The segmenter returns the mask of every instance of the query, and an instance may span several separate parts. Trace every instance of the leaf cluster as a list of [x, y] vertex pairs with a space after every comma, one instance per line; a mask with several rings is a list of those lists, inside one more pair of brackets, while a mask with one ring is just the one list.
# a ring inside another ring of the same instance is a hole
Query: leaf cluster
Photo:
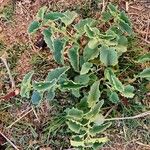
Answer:
[[[102, 14], [101, 20], [95, 20], [91, 18], [81, 19], [77, 21], [79, 17], [77, 13], [73, 11], [59, 12], [49, 12], [45, 6], [39, 10], [34, 21], [30, 25], [28, 29], [28, 33], [33, 34], [38, 31], [39, 31], [43, 34], [44, 40], [52, 53], [52, 55], [57, 64], [61, 65], [61, 66], [49, 72], [45, 80], [40, 82], [32, 81], [33, 71], [26, 74], [22, 82], [21, 89], [21, 96], [24, 97], [31, 98], [32, 103], [37, 106], [44, 99], [49, 100], [53, 100], [57, 90], [62, 92], [69, 91], [77, 98], [81, 100], [77, 105], [70, 109], [65, 110], [66, 114], [67, 124], [69, 128], [73, 133], [71, 141], [72, 146], [81, 148], [86, 147], [91, 147], [95, 149], [102, 144], [108, 141], [107, 137], [98, 138], [94, 137], [99, 133], [101, 133], [110, 126], [110, 123], [104, 123], [104, 118], [100, 111], [103, 103], [108, 100], [112, 103], [118, 104], [121, 103], [120, 97], [133, 98], [135, 89], [132, 85], [125, 81], [125, 79], [120, 80], [118, 76], [119, 70], [115, 69], [119, 67], [119, 58], [127, 51], [128, 43], [128, 38], [132, 33], [132, 25], [129, 18], [127, 16], [124, 11], [119, 11], [116, 6], [115, 6], [110, 3], [107, 7], [106, 11]], [[143, 78], [150, 79], [150, 68], [146, 68], [139, 74], [134, 77], [134, 81], [138, 78]], [[145, 56], [140, 57], [137, 63], [142, 63], [150, 60], [150, 54], [143, 55]], [[99, 100], [103, 96], [105, 100]]]

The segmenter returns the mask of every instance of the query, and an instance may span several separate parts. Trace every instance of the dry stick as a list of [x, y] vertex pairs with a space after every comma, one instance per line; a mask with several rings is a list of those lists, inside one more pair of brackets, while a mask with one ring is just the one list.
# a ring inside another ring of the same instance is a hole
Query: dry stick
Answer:
[[143, 39], [145, 38], [137, 37], [140, 39], [144, 42], [150, 44], [150, 41]]
[[40, 120], [36, 112], [36, 111], [32, 105], [32, 109], [35, 116], [39, 123], [40, 123]]
[[112, 111], [112, 110], [116, 108], [117, 106], [118, 105], [114, 105], [114, 107], [113, 105], [109, 111], [108, 111], [104, 117], [105, 119]]
[[104, 120], [106, 121], [117, 121], [122, 120], [135, 119], [143, 117], [150, 115], [150, 111], [149, 111], [142, 113], [138, 115], [128, 117], [116, 118], [110, 118]]
[[15, 83], [9, 68], [7, 62], [6, 57], [5, 59], [5, 54], [0, 57], [4, 64], [6, 68], [11, 82], [12, 88], [13, 89], [15, 89]]
[[129, 9], [129, 2], [127, 2], [125, 3], [126, 7], [127, 8], [125, 8], [128, 13]]
[[105, 4], [105, 0], [103, 0], [102, 3], [102, 9], [101, 13], [103, 13], [104, 12], [107, 5], [107, 1]]
[[31, 109], [28, 111], [15, 121], [10, 125], [7, 127], [6, 128], [8, 129], [12, 127], [13, 125], [19, 121], [28, 114], [32, 111], [34, 110]]
[[150, 20], [150, 18], [148, 19], [147, 30], [145, 40], [147, 41], [149, 33]]
[[12, 147], [14, 147], [15, 150], [19, 150], [16, 145], [14, 145], [10, 139], [8, 139], [0, 130], [0, 133], [7, 141], [8, 142], [10, 143]]
[[137, 144], [142, 146], [150, 148], [150, 145], [147, 145], [140, 142], [136, 141]]

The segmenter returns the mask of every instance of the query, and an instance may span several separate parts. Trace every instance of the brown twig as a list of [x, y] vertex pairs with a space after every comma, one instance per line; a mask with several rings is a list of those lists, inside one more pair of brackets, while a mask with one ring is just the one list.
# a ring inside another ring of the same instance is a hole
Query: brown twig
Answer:
[[32, 105], [32, 110], [38, 122], [40, 123], [40, 120], [33, 106]]
[[140, 39], [144, 42], [148, 44], [150, 44], [150, 41], [143, 39], [145, 38], [139, 37], [138, 38]]
[[125, 8], [127, 13], [129, 10], [129, 2], [127, 2], [129, 1], [125, 2], [126, 7]]
[[8, 142], [10, 143], [12, 147], [16, 150], [19, 150], [15, 144], [9, 139], [0, 131], [0, 133], [7, 141]]
[[106, 118], [112, 111], [114, 109], [118, 106], [116, 105], [114, 105], [114, 107], [113, 105], [105, 115], [104, 118]]
[[143, 147], [145, 147], [150, 148], [150, 145], [147, 145], [140, 142], [136, 141], [137, 144]]
[[105, 0], [103, 0], [102, 3], [102, 10], [101, 12], [102, 14], [105, 10], [107, 5], [107, 1], [105, 4]]
[[117, 121], [122, 120], [135, 119], [143, 117], [150, 115], [150, 111], [148, 111], [143, 113], [142, 113], [138, 115], [128, 117], [124, 117], [120, 118], [122, 117], [118, 118], [110, 118], [104, 120], [106, 121]]

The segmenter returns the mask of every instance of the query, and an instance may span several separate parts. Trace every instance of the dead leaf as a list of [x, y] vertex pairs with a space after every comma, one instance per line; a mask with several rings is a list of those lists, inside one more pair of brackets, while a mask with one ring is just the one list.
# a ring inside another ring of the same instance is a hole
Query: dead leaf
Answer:
[[19, 93], [19, 89], [15, 89], [15, 90], [10, 92], [5, 95], [6, 96], [0, 97], [0, 98], [4, 100], [8, 100], [13, 97], [17, 96]]

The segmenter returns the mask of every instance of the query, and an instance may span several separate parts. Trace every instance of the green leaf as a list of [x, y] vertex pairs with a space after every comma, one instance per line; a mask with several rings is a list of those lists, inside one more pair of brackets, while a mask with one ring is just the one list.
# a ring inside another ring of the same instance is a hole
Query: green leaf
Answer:
[[49, 49], [53, 51], [54, 48], [53, 47], [53, 42], [52, 33], [50, 28], [46, 29], [44, 29], [42, 35], [43, 33], [45, 43], [47, 44], [48, 48], [51, 48]]
[[75, 19], [77, 16], [78, 16], [76, 12], [67, 10], [67, 11], [63, 13], [64, 15], [65, 16], [61, 18], [61, 21], [67, 26], [71, 24]]
[[112, 39], [114, 40], [105, 40], [104, 42], [106, 47], [107, 46], [111, 48], [112, 46], [112, 48], [116, 46], [118, 44], [116, 39]]
[[69, 121], [66, 122], [70, 130], [76, 133], [79, 133], [80, 131], [81, 126], [78, 122], [69, 120]]
[[131, 26], [131, 22], [129, 18], [126, 14], [125, 11], [121, 11], [120, 16], [119, 14], [120, 19], [121, 19], [130, 26]]
[[87, 100], [87, 96], [83, 96], [85, 97], [81, 98], [80, 102], [77, 104], [77, 108], [85, 112], [89, 111]]
[[68, 75], [66, 74], [64, 74], [59, 78], [58, 83], [59, 84], [60, 84], [68, 80], [68, 76], [67, 78]]
[[110, 84], [113, 85], [113, 81], [111, 77], [114, 76], [115, 76], [115, 75], [112, 69], [110, 68], [106, 68], [104, 72], [104, 75], [107, 80], [109, 80]]
[[88, 43], [88, 47], [91, 49], [93, 49], [97, 48], [98, 44], [99, 46], [99, 40], [95, 38], [91, 39]]
[[106, 34], [102, 35], [104, 34], [100, 34], [100, 38], [107, 40], [111, 40], [109, 41], [116, 39], [118, 37], [115, 32], [109, 29], [109, 30], [106, 31]]
[[103, 115], [102, 114], [98, 114], [93, 118], [91, 119], [92, 123], [93, 121], [95, 125], [100, 125], [104, 123], [105, 119]]
[[38, 105], [40, 102], [42, 98], [42, 94], [37, 91], [33, 91], [33, 93], [31, 97], [32, 104], [34, 105]]
[[140, 78], [150, 78], [150, 68], [147, 68], [143, 70], [139, 75]]
[[78, 72], [79, 70], [79, 47], [75, 46], [74, 45], [71, 49], [70, 48], [68, 52], [69, 60], [74, 70]]
[[121, 29], [119, 28], [117, 27], [119, 26], [114, 26], [116, 25], [112, 26], [108, 29], [112, 31], [117, 35], [119, 36], [123, 35], [123, 33]]
[[113, 103], [117, 104], [121, 101], [120, 100], [117, 93], [115, 92], [111, 92], [109, 98], [109, 100]]
[[102, 20], [104, 20], [106, 22], [111, 20], [113, 16], [111, 14], [109, 11], [104, 11], [102, 14]]
[[122, 30], [126, 32], [130, 35], [132, 34], [132, 28], [125, 22], [121, 19], [119, 21], [119, 26], [120, 26]]
[[72, 89], [71, 91], [73, 95], [77, 98], [79, 98], [81, 96], [80, 93], [80, 89]]
[[84, 147], [85, 145], [84, 146], [84, 141], [78, 141], [70, 140], [71, 145], [74, 147]]
[[122, 83], [121, 83], [117, 77], [113, 76], [111, 76], [113, 84], [113, 86], [117, 91], [122, 92], [124, 91], [124, 87]]
[[77, 89], [83, 87], [83, 85], [78, 83], [76, 83], [70, 80], [66, 81], [65, 81], [60, 84], [62, 89]]
[[92, 147], [94, 150], [98, 150], [102, 148], [105, 143], [101, 143], [95, 142], [97, 143], [94, 143]]
[[46, 14], [45, 13], [44, 19], [51, 20], [53, 21], [58, 20], [65, 16], [63, 13], [57, 12], [50, 12]]
[[80, 21], [80, 22], [75, 25], [74, 24], [74, 28], [78, 31], [78, 33], [81, 35], [85, 33], [84, 26], [87, 25], [90, 27], [92, 27], [96, 25], [97, 23], [97, 21], [93, 19], [89, 18], [81, 20]]
[[119, 38], [117, 42], [118, 42], [118, 45], [114, 47], [116, 48], [114, 49], [118, 50], [116, 51], [119, 52], [123, 53], [127, 51], [128, 40], [127, 39], [125, 36], [119, 36]]
[[56, 79], [58, 81], [62, 75], [64, 75], [66, 71], [68, 71], [70, 68], [67, 66], [63, 67], [60, 67], [59, 69], [59, 67], [55, 69], [48, 73], [48, 76], [46, 77], [46, 81], [53, 81], [51, 80]]
[[150, 53], [146, 53], [148, 54], [143, 55], [138, 58], [138, 63], [144, 63], [148, 61], [150, 61]]
[[40, 23], [38, 21], [34, 21], [29, 25], [28, 29], [28, 33], [31, 33], [29, 34], [36, 32], [40, 27]]
[[50, 101], [54, 99], [55, 95], [56, 86], [54, 84], [54, 86], [50, 88], [47, 92], [46, 97], [47, 100]]
[[100, 92], [99, 88], [100, 82], [99, 81], [95, 81], [93, 85], [91, 86], [90, 91], [89, 93], [87, 102], [88, 102], [90, 108], [94, 107], [96, 103], [97, 102], [98, 102], [101, 95]]
[[31, 82], [31, 79], [34, 73], [34, 71], [31, 71], [25, 75], [22, 81], [22, 85], [23, 85], [27, 84]]
[[126, 85], [125, 87], [124, 85], [124, 91], [122, 93], [123, 96], [129, 98], [133, 98], [135, 94], [133, 93], [135, 89], [134, 88], [134, 87], [130, 85]]
[[93, 107], [92, 108], [88, 113], [86, 113], [84, 117], [87, 119], [94, 119], [92, 120], [93, 122], [95, 118], [96, 119], [97, 116], [100, 111], [101, 108], [104, 103], [104, 101], [102, 100], [100, 101]]
[[86, 46], [83, 52], [83, 55], [85, 62], [89, 60], [91, 60], [98, 57], [99, 53], [99, 49], [98, 48], [92, 49], [87, 46]]
[[83, 116], [83, 111], [77, 109], [77, 108], [74, 108], [70, 109], [67, 113], [67, 117], [68, 117], [75, 120], [81, 120]]
[[108, 6], [107, 6], [111, 14], [116, 17], [116, 15], [118, 12], [117, 6], [116, 6], [112, 4], [110, 2]]
[[41, 7], [37, 13], [36, 18], [38, 19], [42, 19], [43, 20], [44, 19], [44, 15], [47, 9], [47, 8], [48, 7], [45, 6]]
[[31, 72], [27, 73], [24, 77], [21, 84], [21, 88], [20, 95], [23, 97], [29, 98], [29, 96], [31, 88], [31, 82], [30, 84], [31, 80], [31, 79], [34, 73], [32, 70]]
[[96, 134], [103, 133], [109, 126], [110, 128], [111, 123], [107, 122], [109, 123], [107, 123], [100, 125], [93, 125], [93, 126], [90, 130], [89, 128], [89, 133], [91, 136], [95, 136]]
[[86, 26], [85, 24], [84, 29], [86, 33], [89, 38], [93, 38], [95, 35], [96, 34], [92, 31], [91, 26], [90, 28], [87, 24]]
[[100, 50], [100, 59], [102, 63], [106, 66], [111, 66], [109, 65], [115, 66], [118, 62], [118, 58], [117, 53], [114, 48], [110, 48], [105, 46], [102, 46]]
[[83, 64], [80, 72], [81, 75], [86, 74], [87, 74], [93, 65], [92, 63], [87, 62]]
[[89, 85], [92, 85], [95, 81], [99, 80], [98, 79], [97, 75], [93, 73], [94, 74], [90, 74], [89, 78], [90, 77]]
[[65, 45], [66, 45], [66, 41], [65, 40], [57, 39], [55, 40], [54, 41], [54, 49], [53, 54], [55, 61], [59, 64], [64, 64], [64, 58], [63, 54]]
[[56, 83], [56, 79], [54, 79], [51, 81], [38, 82], [34, 82], [33, 84], [33, 88], [38, 91], [45, 91], [49, 89], [51, 89], [51, 87], [53, 87]]
[[85, 142], [86, 145], [88, 145], [96, 143], [104, 143], [108, 142], [108, 138], [106, 137], [102, 137], [104, 138], [91, 138], [93, 139], [89, 138], [91, 139], [86, 139]]
[[84, 75], [80, 75], [76, 76], [74, 80], [75, 82], [83, 85], [87, 85], [88, 87], [88, 83], [90, 79], [89, 76], [90, 75], [85, 74]]

